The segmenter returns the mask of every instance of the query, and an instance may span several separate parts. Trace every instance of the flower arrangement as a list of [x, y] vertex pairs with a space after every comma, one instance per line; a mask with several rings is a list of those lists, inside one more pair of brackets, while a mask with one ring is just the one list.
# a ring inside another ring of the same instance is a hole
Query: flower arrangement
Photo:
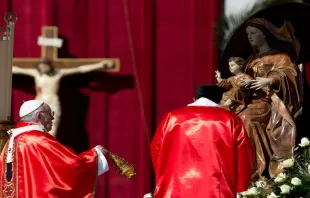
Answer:
[[305, 137], [301, 139], [301, 143], [294, 150], [294, 154], [292, 158], [280, 161], [284, 171], [276, 176], [276, 177], [269, 180], [263, 181], [259, 181], [252, 183], [247, 191], [239, 193], [237, 196], [239, 198], [267, 198], [301, 198], [301, 197], [305, 198], [310, 197], [310, 143], [309, 139]]

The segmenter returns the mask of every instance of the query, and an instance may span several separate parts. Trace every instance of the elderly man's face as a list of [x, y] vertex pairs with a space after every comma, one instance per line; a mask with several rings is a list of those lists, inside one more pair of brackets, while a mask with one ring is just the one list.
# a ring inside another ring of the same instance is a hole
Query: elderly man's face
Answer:
[[42, 111], [40, 111], [39, 121], [44, 127], [47, 131], [50, 131], [52, 128], [52, 123], [53, 125], [52, 121], [54, 120], [54, 112], [52, 112], [50, 107], [46, 104], [44, 102], [42, 109]]

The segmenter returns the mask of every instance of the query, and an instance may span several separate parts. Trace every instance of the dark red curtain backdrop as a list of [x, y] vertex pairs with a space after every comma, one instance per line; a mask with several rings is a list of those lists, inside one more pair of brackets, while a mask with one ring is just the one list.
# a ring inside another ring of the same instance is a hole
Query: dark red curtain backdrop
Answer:
[[[150, 140], [157, 124], [166, 112], [191, 102], [195, 87], [203, 83], [214, 83], [214, 71], [217, 66], [218, 52], [213, 43], [213, 30], [214, 22], [222, 9], [219, 0], [44, 0], [11, 0], [12, 10], [17, 13], [19, 19], [16, 23], [14, 57], [40, 57], [40, 48], [37, 44], [37, 38], [41, 33], [41, 26], [46, 25], [53, 25], [58, 26], [60, 35], [65, 41], [63, 48], [59, 52], [59, 56], [88, 58], [93, 57], [119, 57], [121, 62], [121, 69], [119, 73], [111, 74], [96, 73], [66, 77], [62, 81], [59, 93], [62, 105], [63, 115], [59, 130], [58, 140], [80, 152], [101, 143], [108, 149], [121, 156], [134, 165], [137, 173], [136, 177], [130, 180], [118, 176], [113, 168], [99, 179], [96, 197], [123, 198], [136, 198], [141, 197], [152, 190], [152, 169], [149, 151]], [[18, 109], [22, 101], [34, 98], [35, 94], [34, 83], [32, 79], [24, 76], [13, 76], [13, 97], [12, 112], [14, 121], [18, 121]], [[0, 15], [8, 10], [10, 4], [8, 0], [0, 0]], [[5, 23], [0, 19], [1, 25]]]

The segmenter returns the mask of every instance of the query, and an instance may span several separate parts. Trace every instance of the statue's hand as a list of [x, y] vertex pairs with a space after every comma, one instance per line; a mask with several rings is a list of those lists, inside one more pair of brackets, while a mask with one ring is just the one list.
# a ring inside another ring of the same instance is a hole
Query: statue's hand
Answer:
[[215, 77], [219, 83], [221, 80], [221, 74], [217, 69], [215, 72]]
[[224, 107], [225, 106], [231, 107], [229, 106], [233, 105], [233, 101], [231, 99], [227, 99], [228, 100], [224, 103]]
[[257, 90], [262, 89], [265, 87], [269, 86], [271, 84], [271, 80], [269, 78], [265, 78], [257, 77], [256, 80], [253, 80], [253, 83], [252, 83], [250, 88], [253, 89]]
[[241, 86], [247, 88], [249, 88], [254, 81], [255, 83], [255, 80], [245, 79], [243, 80], [241, 80]]

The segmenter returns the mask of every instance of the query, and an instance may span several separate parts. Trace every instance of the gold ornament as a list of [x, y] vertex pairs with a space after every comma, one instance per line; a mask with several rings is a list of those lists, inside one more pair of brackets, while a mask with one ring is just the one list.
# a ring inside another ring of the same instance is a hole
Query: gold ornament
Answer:
[[124, 159], [111, 152], [106, 150], [108, 156], [110, 160], [111, 160], [114, 167], [117, 171], [119, 174], [119, 175], [127, 177], [129, 179], [136, 175], [136, 173], [134, 171], [134, 167], [130, 164]]

